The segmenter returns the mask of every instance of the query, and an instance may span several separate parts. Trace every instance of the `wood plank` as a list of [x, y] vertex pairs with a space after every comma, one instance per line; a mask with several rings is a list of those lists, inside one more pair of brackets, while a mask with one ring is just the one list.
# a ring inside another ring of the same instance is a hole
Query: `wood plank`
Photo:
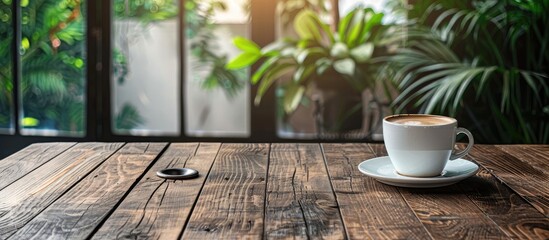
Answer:
[[508, 237], [490, 218], [483, 214], [469, 198], [461, 192], [459, 187], [455, 186], [450, 186], [443, 189], [402, 189], [401, 192], [428, 230], [435, 239], [506, 239]]
[[267, 185], [267, 198], [265, 213], [265, 238], [286, 238], [341, 239], [345, 238], [344, 228], [327, 172], [322, 153], [319, 144], [272, 144], [271, 149]]
[[37, 143], [29, 146], [1, 160], [0, 161], [0, 190], [4, 188], [45, 163], [49, 161], [75, 144], [76, 143]]
[[548, 172], [549, 168], [549, 145], [499, 145], [498, 148], [511, 155], [533, 166], [542, 171]]
[[[97, 232], [93, 235], [93, 239], [177, 239], [180, 235], [189, 216], [192, 208], [198, 198], [199, 193], [210, 170], [212, 164], [220, 147], [220, 143], [172, 143], [162, 156], [146, 174]], [[186, 167], [196, 169], [201, 174], [198, 178], [179, 181], [161, 179], [156, 176], [156, 172], [163, 168]]]
[[[434, 239], [489, 239], [493, 238], [498, 239], [510, 238], [483, 212], [476, 205], [464, 192], [459, 186], [463, 182], [446, 187], [426, 189], [398, 188], [402, 195]], [[386, 150], [383, 145], [372, 145], [373, 150], [377, 156], [387, 156]]]
[[32, 239], [36, 238], [63, 239], [82, 239], [87, 238], [116, 205], [145, 170], [165, 147], [167, 143], [128, 143], [96, 169], [27, 224], [13, 235], [13, 239]]
[[0, 234], [0, 239], [5, 239], [21, 228], [78, 182], [104, 161], [122, 146], [122, 143], [80, 143], [43, 165], [39, 168], [23, 177], [17, 181], [0, 191]]
[[269, 144], [223, 144], [213, 166], [182, 237], [184, 239], [260, 239], [263, 234], [263, 225], [266, 182], [269, 148]]
[[429, 234], [402, 197], [397, 188], [380, 183], [375, 180], [360, 173], [357, 167], [362, 161], [376, 157], [367, 144], [322, 144], [331, 179], [338, 201], [346, 230], [350, 239], [427, 239], [431, 238]]
[[540, 170], [540, 169], [531, 165], [525, 159], [525, 161], [507, 153], [495, 146], [487, 145], [475, 145], [474, 150], [470, 154], [477, 162], [487, 169], [490, 173], [494, 175], [531, 204], [546, 217], [549, 217], [549, 169]]
[[518, 195], [494, 177], [485, 169], [481, 169], [477, 175], [463, 181], [459, 186], [464, 190], [466, 195], [509, 236], [515, 239], [549, 239], [549, 219], [544, 216]]

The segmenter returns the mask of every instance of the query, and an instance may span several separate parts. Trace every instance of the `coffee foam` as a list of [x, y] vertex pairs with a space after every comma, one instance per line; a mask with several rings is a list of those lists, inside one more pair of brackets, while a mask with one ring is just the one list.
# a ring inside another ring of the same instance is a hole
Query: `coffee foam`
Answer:
[[405, 125], [425, 125], [424, 123], [420, 121], [411, 120], [407, 120], [402, 122], [397, 122], [402, 124]]
[[439, 125], [443, 125], [448, 124], [453, 122], [453, 119], [445, 117], [440, 116], [426, 115], [398, 115], [400, 116], [395, 116], [387, 118], [387, 121], [394, 123], [410, 126], [424, 126]]

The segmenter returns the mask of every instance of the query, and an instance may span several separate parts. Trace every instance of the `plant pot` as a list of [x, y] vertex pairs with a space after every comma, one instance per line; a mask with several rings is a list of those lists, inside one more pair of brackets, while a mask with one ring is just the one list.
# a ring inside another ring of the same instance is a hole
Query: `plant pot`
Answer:
[[309, 94], [305, 95], [301, 102], [294, 112], [288, 113], [284, 111], [283, 101], [285, 92], [285, 88], [277, 87], [276, 92], [276, 110], [277, 134], [279, 138], [296, 139], [313, 139], [317, 138], [317, 132], [314, 117], [314, 108]]
[[363, 104], [362, 93], [351, 87], [345, 80], [338, 76], [329, 76], [315, 81], [316, 87], [312, 97], [315, 107], [315, 117], [316, 125], [319, 126], [318, 130], [321, 135], [336, 135], [338, 138], [342, 134], [362, 129], [363, 123]]
[[284, 96], [284, 89], [279, 87], [276, 92], [277, 100], [277, 128], [278, 136], [282, 138], [299, 139], [367, 139], [375, 129], [379, 122], [377, 119], [380, 115], [379, 111], [380, 107], [376, 100], [368, 96], [367, 91], [363, 92], [358, 92], [346, 83], [345, 79], [330, 78], [325, 80], [315, 81], [315, 85], [310, 88], [297, 108], [294, 112], [288, 113], [284, 112], [282, 104]]

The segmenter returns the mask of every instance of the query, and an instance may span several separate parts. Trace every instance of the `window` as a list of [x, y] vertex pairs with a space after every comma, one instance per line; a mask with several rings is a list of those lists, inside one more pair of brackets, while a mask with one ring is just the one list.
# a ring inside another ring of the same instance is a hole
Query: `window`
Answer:
[[[18, 131], [23, 135], [62, 136], [83, 136], [85, 132], [85, 76], [86, 61], [85, 44], [85, 3], [79, 0], [56, 1], [52, 0], [38, 1], [15, 1], [5, 0], [0, 3], [0, 92], [0, 128], [2, 132], [15, 133], [15, 126], [19, 126]], [[16, 48], [18, 56], [14, 56]], [[14, 29], [19, 30], [14, 35]], [[17, 120], [13, 113], [17, 113]], [[15, 3], [21, 4], [15, 7]]]
[[180, 27], [178, 19], [180, 8], [177, 1], [171, 0], [148, 0], [142, 1], [116, 0], [113, 7], [112, 40], [112, 53], [111, 104], [112, 129], [115, 134], [130, 135], [159, 136], [178, 136], [180, 132], [180, 76], [181, 64], [179, 31]]
[[[246, 82], [247, 71], [231, 71], [224, 68], [226, 61], [237, 53], [231, 42], [226, 40], [238, 36], [247, 36], [249, 31], [248, 17], [244, 10], [245, 1], [193, 0], [185, 1], [183, 6], [179, 6], [178, 1], [134, 1], [125, 0], [114, 2], [113, 10], [112, 41], [113, 41], [111, 91], [113, 133], [123, 135], [166, 136], [179, 136], [184, 126], [185, 135], [199, 137], [207, 136], [216, 137], [245, 137], [249, 135], [249, 88]], [[181, 106], [184, 102], [185, 119], [181, 119]], [[184, 12], [184, 28], [180, 23], [182, 8]], [[184, 93], [180, 92], [184, 83]]]
[[13, 89], [14, 85], [13, 76], [13, 50], [12, 46], [14, 41], [13, 34], [13, 7], [14, 3], [11, 1], [2, 1], [0, 4], [0, 133], [14, 133], [14, 119], [13, 112], [14, 108]]
[[250, 135], [250, 96], [247, 81], [249, 72], [245, 70], [225, 70], [225, 63], [240, 52], [233, 45], [231, 39], [237, 36], [249, 37], [250, 27], [248, 15], [245, 8], [248, 3], [244, 0], [232, 1], [226, 0], [196, 0], [185, 2], [186, 13], [185, 18], [185, 61], [184, 74], [185, 92], [184, 96], [185, 108], [185, 133], [189, 136], [200, 137], [204, 136], [213, 137], [246, 137]]
[[[240, 51], [232, 44], [232, 37], [241, 36], [251, 39], [263, 46], [275, 40], [275, 30], [283, 36], [283, 30], [276, 30], [275, 15], [277, 1], [241, 0], [236, 1], [222, 0], [121, 0], [94, 2], [79, 0], [48, 0], [38, 1], [20, 0], [17, 7], [14, 0], [2, 0], [0, 4], [0, 92], [0, 133], [25, 137], [34, 142], [48, 136], [63, 137], [69, 140], [143, 140], [149, 137], [156, 139], [177, 140], [212, 138], [234, 139], [238, 141], [271, 141], [279, 137], [289, 137], [276, 131], [276, 90], [266, 93], [260, 106], [254, 106], [251, 99], [258, 87], [249, 85], [249, 70], [226, 70], [224, 65]], [[318, 1], [326, 4], [324, 11], [330, 11], [328, 1]]]

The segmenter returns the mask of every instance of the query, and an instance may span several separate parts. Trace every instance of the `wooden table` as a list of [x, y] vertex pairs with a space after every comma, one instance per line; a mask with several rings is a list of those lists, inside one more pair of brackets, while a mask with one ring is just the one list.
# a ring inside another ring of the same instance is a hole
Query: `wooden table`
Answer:
[[[505, 146], [477, 145], [467, 158], [482, 166], [476, 175], [452, 186], [433, 189], [408, 189], [385, 185], [360, 173], [356, 167], [362, 161], [387, 154], [381, 144], [240, 144], [194, 143], [45, 143], [32, 145], [0, 161], [0, 239], [60, 238], [81, 239], [143, 238], [148, 239], [258, 239], [265, 238], [396, 239], [517, 238], [549, 239], [549, 145], [517, 145]], [[188, 180], [162, 180], [155, 175], [156, 171], [169, 167], [188, 167], [198, 169], [200, 177]]]

